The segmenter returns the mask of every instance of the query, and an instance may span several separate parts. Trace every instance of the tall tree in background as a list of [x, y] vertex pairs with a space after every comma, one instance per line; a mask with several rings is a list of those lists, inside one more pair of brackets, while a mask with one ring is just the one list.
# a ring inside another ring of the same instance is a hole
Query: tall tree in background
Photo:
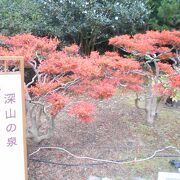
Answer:
[[73, 43], [80, 45], [82, 53], [89, 54], [95, 47], [103, 42], [107, 42], [108, 38], [117, 35], [126, 33], [133, 34], [137, 31], [144, 28], [146, 19], [148, 18], [148, 12], [145, 0], [133, 1], [135, 0], [93, 0], [89, 1], [83, 0], [30, 0], [32, 1], [24, 0], [0, 0], [0, 33], [6, 35], [12, 35], [24, 32], [31, 32], [36, 35], [44, 36], [45, 35], [53, 37], [56, 36], [62, 40], [62, 45]]
[[34, 0], [29, 1], [27, 0], [1, 0], [0, 3], [0, 34], [9, 35], [14, 35], [19, 33], [30, 32], [35, 33], [41, 35], [46, 24], [45, 25], [46, 22], [44, 21], [40, 6], [41, 5]]
[[77, 1], [69, 0], [62, 0], [58, 1], [54, 0], [51, 1], [47, 0], [43, 0], [44, 6], [43, 10], [47, 20], [47, 24], [49, 25], [51, 34], [55, 35], [64, 39], [68, 39], [75, 43], [80, 45], [81, 49], [84, 54], [89, 54], [93, 50], [95, 45], [99, 44], [108, 40], [108, 38], [117, 34], [121, 34], [128, 33], [132, 34], [143, 27], [148, 16], [148, 11], [144, 0], [137, 1], [131, 0], [96, 0], [87, 1], [85, 0], [75, 0]]
[[149, 27], [151, 29], [161, 30], [166, 29], [179, 29], [180, 27], [180, 10], [179, 12], [180, 6], [180, 0], [149, 0], [148, 2], [150, 6], [151, 11], [152, 11], [150, 16]]

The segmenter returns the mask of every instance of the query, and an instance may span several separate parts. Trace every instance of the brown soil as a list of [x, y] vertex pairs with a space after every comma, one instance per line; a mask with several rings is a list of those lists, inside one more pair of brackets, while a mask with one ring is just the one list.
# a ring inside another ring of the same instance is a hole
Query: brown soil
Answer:
[[[96, 102], [97, 106], [97, 111], [95, 114], [95, 120], [90, 123], [83, 123], [76, 119], [69, 117], [62, 112], [59, 115], [56, 120], [56, 127], [54, 136], [50, 140], [46, 140], [38, 144], [30, 144], [28, 147], [28, 153], [30, 154], [42, 146], [46, 146], [61, 147], [66, 149], [75, 155], [112, 160], [131, 160], [135, 158], [143, 158], [152, 155], [155, 150], [171, 145], [178, 147], [180, 144], [179, 131], [178, 127], [180, 120], [180, 113], [178, 109], [164, 108], [157, 121], [153, 127], [146, 124], [144, 111], [140, 110], [137, 110], [132, 103], [133, 96], [131, 93], [130, 95], [121, 97], [119, 94], [110, 99]], [[87, 180], [90, 175], [102, 177], [108, 177], [115, 180], [118, 179], [129, 180], [142, 177], [141, 178], [149, 180], [157, 179], [157, 175], [158, 171], [177, 171], [170, 166], [169, 161], [174, 158], [163, 157], [155, 158], [151, 160], [140, 163], [136, 163], [125, 165], [110, 164], [88, 160], [77, 159], [60, 150], [50, 149], [44, 149], [30, 157], [28, 161], [28, 168], [29, 180]], [[168, 150], [158, 154], [159, 155], [179, 155], [172, 150]]]

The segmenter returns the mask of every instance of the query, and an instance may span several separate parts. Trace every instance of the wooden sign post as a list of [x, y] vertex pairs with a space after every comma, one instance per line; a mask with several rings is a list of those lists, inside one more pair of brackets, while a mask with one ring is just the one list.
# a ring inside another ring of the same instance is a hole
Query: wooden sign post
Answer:
[[[0, 179], [13, 180], [17, 179], [18, 180], [28, 180], [27, 171], [27, 153], [26, 142], [25, 111], [24, 87], [24, 62], [23, 57], [14, 57], [0, 56], [0, 168], [1, 166], [0, 175]], [[15, 64], [15, 66], [18, 66], [19, 71], [15, 71], [13, 72], [8, 70], [9, 64]]]

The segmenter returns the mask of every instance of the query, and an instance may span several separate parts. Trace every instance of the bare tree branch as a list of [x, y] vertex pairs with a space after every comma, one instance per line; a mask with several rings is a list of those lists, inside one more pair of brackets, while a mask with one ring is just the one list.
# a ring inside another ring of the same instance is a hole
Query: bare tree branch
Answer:
[[28, 87], [34, 83], [36, 78], [37, 78], [38, 75], [37, 74], [32, 78], [31, 82], [29, 82], [26, 86]]

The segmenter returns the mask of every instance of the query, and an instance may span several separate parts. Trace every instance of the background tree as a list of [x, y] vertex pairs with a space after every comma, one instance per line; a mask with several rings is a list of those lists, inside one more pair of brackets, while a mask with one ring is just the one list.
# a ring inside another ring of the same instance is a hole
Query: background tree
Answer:
[[50, 33], [54, 35], [62, 38], [66, 42], [67, 39], [74, 43], [79, 44], [83, 53], [88, 54], [93, 50], [95, 45], [99, 44], [108, 40], [108, 38], [117, 34], [130, 33], [134, 33], [138, 30], [144, 27], [144, 23], [148, 16], [148, 11], [144, 0], [137, 1], [131, 0], [126, 0], [121, 1], [117, 0], [107, 0], [103, 1], [99, 0], [90, 0], [92, 1], [78, 0], [74, 1], [70, 0], [63, 0], [59, 1], [53, 0], [54, 1], [43, 0], [44, 6], [43, 11], [46, 18]]
[[35, 35], [42, 36], [57, 37], [62, 40], [61, 46], [73, 43], [80, 45], [82, 53], [87, 54], [96, 47], [103, 42], [107, 42], [108, 38], [118, 34], [128, 33], [132, 34], [145, 27], [145, 21], [148, 16], [148, 12], [145, 0], [136, 1], [132, 0], [93, 0], [89, 1], [83, 0], [58, 0], [60, 1], [52, 0], [34, 0], [30, 1], [26, 0], [16, 0], [12, 2], [11, 0], [2, 0], [0, 3], [0, 33], [6, 35], [14, 35], [18, 33], [31, 32]]
[[[162, 104], [169, 96], [173, 97], [174, 101], [180, 99], [180, 61], [179, 57], [180, 45], [180, 33], [177, 31], [164, 31], [160, 32], [156, 31], [147, 31], [146, 34], [137, 34], [132, 37], [128, 36], [129, 35], [118, 36], [110, 39], [110, 43], [117, 47], [122, 48], [130, 53], [133, 58], [140, 63], [141, 67], [141, 71], [134, 71], [135, 74], [140, 74], [143, 78], [144, 81], [137, 82], [137, 88], [131, 90], [138, 92], [137, 93], [137, 97], [135, 101], [137, 107], [139, 107], [139, 100], [138, 94], [142, 92], [145, 96], [145, 107], [143, 108], [145, 111], [147, 116], [147, 120], [150, 124], [154, 123], [155, 118], [156, 118]], [[126, 79], [122, 78], [123, 82], [125, 81], [127, 85], [129, 83], [125, 80], [133, 77], [126, 75]]]
[[147, 3], [149, 3], [151, 11], [152, 11], [150, 15], [149, 28], [152, 29], [160, 30], [169, 29], [179, 29], [180, 27], [180, 11], [179, 13], [180, 5], [180, 0], [160, 0], [154, 1], [156, 0], [151, 0]]
[[0, 3], [0, 34], [9, 35], [14, 35], [20, 33], [30, 32], [38, 34], [42, 34], [43, 30], [45, 26], [46, 25], [41, 12], [40, 4], [38, 3], [34, 0], [29, 1], [27, 0], [12, 0], [14, 1], [8, 0], [1, 0]]

